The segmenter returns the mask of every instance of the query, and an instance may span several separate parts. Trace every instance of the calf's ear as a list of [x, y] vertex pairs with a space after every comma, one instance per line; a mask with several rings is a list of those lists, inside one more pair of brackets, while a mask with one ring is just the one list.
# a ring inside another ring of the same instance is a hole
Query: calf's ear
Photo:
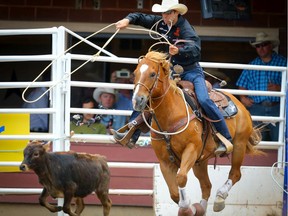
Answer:
[[43, 146], [46, 152], [50, 151], [51, 141], [47, 141], [49, 142], [43, 143]]

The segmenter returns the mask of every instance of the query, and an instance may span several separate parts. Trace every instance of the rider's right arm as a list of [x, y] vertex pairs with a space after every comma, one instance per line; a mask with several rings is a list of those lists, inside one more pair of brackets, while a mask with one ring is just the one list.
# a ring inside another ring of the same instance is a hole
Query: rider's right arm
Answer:
[[146, 28], [150, 29], [155, 23], [161, 19], [162, 19], [162, 17], [158, 15], [147, 14], [141, 13], [131, 13], [127, 15], [129, 16], [124, 17], [126, 18], [124, 19], [128, 19], [130, 24], [139, 25], [145, 28]]

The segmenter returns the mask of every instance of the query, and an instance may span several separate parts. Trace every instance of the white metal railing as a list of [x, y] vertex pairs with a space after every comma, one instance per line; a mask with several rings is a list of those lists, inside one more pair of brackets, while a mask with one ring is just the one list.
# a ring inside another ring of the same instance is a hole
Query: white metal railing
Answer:
[[[57, 151], [62, 150], [68, 150], [70, 147], [70, 141], [84, 140], [102, 143], [113, 143], [112, 137], [108, 135], [89, 135], [75, 134], [70, 140], [70, 113], [86, 113], [122, 115], [130, 115], [132, 111], [118, 110], [84, 109], [65, 106], [65, 104], [70, 104], [70, 87], [103, 87], [119, 89], [133, 89], [133, 85], [104, 83], [96, 82], [87, 82], [71, 81], [69, 75], [71, 71], [71, 61], [75, 60], [86, 61], [93, 59], [93, 61], [112, 62], [130, 64], [137, 64], [138, 58], [129, 58], [117, 57], [111, 53], [101, 50], [109, 56], [101, 56], [95, 57], [87, 55], [65, 53], [64, 48], [66, 44], [65, 38], [65, 34], [68, 33], [82, 40], [93, 47], [102, 50], [98, 46], [86, 40], [67, 29], [63, 27], [43, 29], [0, 30], [0, 35], [29, 35], [52, 34], [52, 53], [48, 55], [0, 56], [0, 62], [38, 61], [52, 61], [52, 76], [53, 80], [50, 82], [35, 82], [32, 87], [46, 86], [50, 86], [67, 76], [64, 80], [53, 88], [51, 92], [52, 102], [50, 108], [38, 110], [36, 109], [0, 109], [0, 113], [49, 113], [52, 117], [52, 132], [43, 134], [17, 135], [0, 135], [0, 140], [10, 140], [33, 139], [53, 140], [54, 145], [53, 149]], [[241, 64], [215, 63], [200, 62], [201, 66], [207, 68], [251, 69], [262, 70], [267, 69], [282, 73], [282, 81], [281, 92], [253, 91], [249, 91], [229, 89], [224, 90], [235, 95], [268, 95], [280, 97], [280, 102], [281, 108], [279, 117], [252, 116], [253, 121], [280, 121], [280, 130], [278, 142], [268, 142], [262, 141], [258, 147], [268, 149], [278, 149], [278, 161], [283, 161], [284, 141], [285, 115], [285, 103], [287, 72], [287, 68], [283, 67], [260, 66]], [[28, 82], [0, 82], [0, 89], [13, 88], [22, 88], [28, 86]], [[29, 189], [10, 189], [0, 188], [0, 194], [10, 193], [21, 193], [20, 190], [23, 190], [23, 193], [29, 193]], [[0, 162], [0, 166], [18, 166], [19, 162]], [[141, 166], [140, 164], [122, 163], [117, 164], [127, 168], [131, 168], [134, 166]], [[153, 168], [154, 164], [149, 164], [139, 168]], [[147, 189], [144, 193], [151, 195], [151, 191]], [[120, 190], [114, 193], [126, 193]], [[147, 137], [142, 137], [139, 139], [147, 139]], [[39, 192], [37, 188], [35, 192]]]

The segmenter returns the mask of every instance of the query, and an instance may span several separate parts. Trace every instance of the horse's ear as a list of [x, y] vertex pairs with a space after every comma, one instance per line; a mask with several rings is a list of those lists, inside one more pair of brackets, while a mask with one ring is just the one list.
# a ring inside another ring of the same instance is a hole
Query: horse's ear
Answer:
[[166, 60], [162, 61], [162, 66], [164, 70], [165, 75], [167, 75], [169, 73], [170, 69], [170, 61]]
[[140, 56], [138, 59], [138, 63], [140, 63], [144, 57], [145, 56]]

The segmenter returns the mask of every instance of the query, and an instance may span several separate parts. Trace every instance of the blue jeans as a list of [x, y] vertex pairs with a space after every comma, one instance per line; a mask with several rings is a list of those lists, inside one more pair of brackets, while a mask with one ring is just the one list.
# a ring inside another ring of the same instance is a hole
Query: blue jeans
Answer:
[[[247, 108], [251, 115], [264, 116], [279, 116], [280, 114], [280, 104], [273, 106], [264, 106], [260, 104], [253, 104], [251, 107]], [[279, 127], [279, 123], [277, 123], [274, 125], [270, 123], [266, 126], [261, 134], [262, 134], [262, 140], [269, 141], [278, 141]], [[254, 122], [254, 126], [255, 125], [261, 124], [261, 122]]]
[[186, 80], [189, 81], [194, 84], [195, 92], [196, 95], [199, 103], [202, 108], [207, 116], [209, 118], [213, 120], [221, 120], [217, 122], [212, 122], [217, 131], [221, 134], [227, 139], [231, 141], [232, 139], [224, 118], [219, 110], [215, 104], [210, 98], [208, 94], [208, 92], [205, 81], [204, 74], [202, 69], [198, 63], [196, 63], [196, 67], [194, 69], [183, 72], [180, 76], [182, 80]]

